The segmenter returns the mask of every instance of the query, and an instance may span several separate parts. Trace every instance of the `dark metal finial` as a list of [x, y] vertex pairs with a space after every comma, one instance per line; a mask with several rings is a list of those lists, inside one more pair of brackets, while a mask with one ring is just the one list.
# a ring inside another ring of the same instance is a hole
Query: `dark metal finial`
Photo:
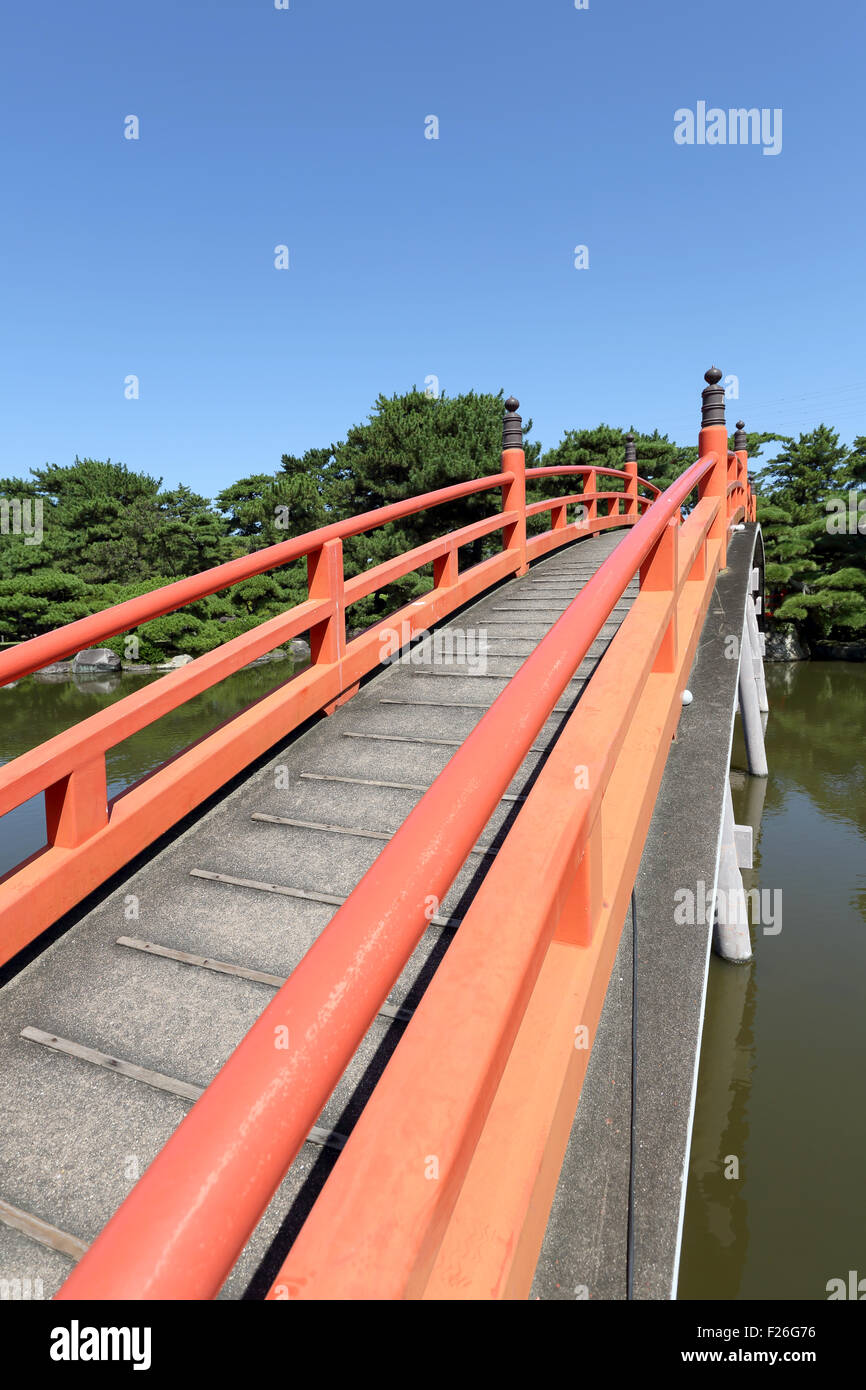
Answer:
[[625, 461], [627, 463], [637, 461], [635, 442], [635, 437], [632, 433], [626, 434]]
[[736, 422], [736, 431], [734, 435], [734, 451], [747, 450], [748, 444], [744, 421], [740, 420]]
[[523, 448], [522, 418], [517, 412], [519, 405], [519, 401], [511, 395], [505, 402], [506, 413], [503, 419], [503, 436], [502, 445], [503, 449], [516, 448]]
[[722, 371], [713, 365], [705, 374], [704, 378], [708, 385], [702, 392], [702, 427], [725, 424], [725, 395], [724, 388], [718, 385], [722, 378]]

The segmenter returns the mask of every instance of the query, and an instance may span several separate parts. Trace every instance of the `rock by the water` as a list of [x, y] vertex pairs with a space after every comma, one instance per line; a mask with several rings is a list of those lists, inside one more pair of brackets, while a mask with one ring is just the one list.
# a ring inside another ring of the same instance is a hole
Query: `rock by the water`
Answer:
[[309, 658], [311, 649], [309, 643], [303, 639], [296, 638], [291, 640], [289, 644], [289, 650], [291, 655], [297, 657]]
[[853, 640], [848, 642], [836, 641], [818, 641], [814, 645], [812, 654], [815, 660], [836, 660], [856, 662], [866, 661], [866, 643], [862, 640]]
[[194, 659], [191, 655], [185, 654], [178, 654], [165, 663], [160, 664], [159, 669], [165, 669], [170, 670], [179, 668], [188, 664]]
[[764, 660], [772, 662], [786, 662], [808, 660], [810, 656], [810, 651], [808, 645], [795, 628], [765, 632], [765, 645]]
[[287, 654], [280, 649], [276, 649], [259, 657], [248, 663], [243, 669], [247, 669], [250, 667], [255, 667], [273, 662], [278, 662], [287, 659]]
[[72, 664], [76, 672], [83, 670], [93, 670], [97, 671], [116, 670], [121, 668], [121, 658], [108, 648], [93, 648], [77, 653]]

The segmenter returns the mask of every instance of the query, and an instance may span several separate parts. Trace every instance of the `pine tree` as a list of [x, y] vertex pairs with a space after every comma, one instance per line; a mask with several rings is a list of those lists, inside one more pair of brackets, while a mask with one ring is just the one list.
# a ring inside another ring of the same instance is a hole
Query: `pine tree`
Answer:
[[[781, 436], [782, 450], [755, 478], [759, 493], [758, 518], [764, 534], [767, 561], [766, 578], [769, 590], [767, 613], [777, 624], [803, 623], [807, 638], [852, 637], [866, 626], [866, 565], [861, 535], [849, 531], [847, 486], [863, 477], [866, 440], [859, 436], [851, 453], [839, 442], [838, 433], [823, 424], [796, 439]], [[836, 523], [841, 513], [845, 518], [844, 529]]]
[[[379, 396], [367, 423], [350, 428], [345, 441], [335, 446], [334, 457], [324, 470], [321, 491], [327, 507], [337, 516], [345, 517], [500, 471], [504, 407], [503, 394], [468, 393], [434, 398], [414, 387], [406, 395]], [[497, 511], [502, 494], [496, 489], [432, 507], [347, 541], [344, 550], [347, 576], [358, 574], [397, 555]], [[433, 564], [395, 581], [386, 590], [358, 604], [351, 612], [357, 626], [407, 603], [431, 587]], [[459, 555], [462, 568], [475, 564], [502, 544], [500, 535], [470, 543]], [[527, 468], [538, 463], [539, 444], [525, 443]], [[532, 430], [531, 419], [524, 424], [524, 436]]]

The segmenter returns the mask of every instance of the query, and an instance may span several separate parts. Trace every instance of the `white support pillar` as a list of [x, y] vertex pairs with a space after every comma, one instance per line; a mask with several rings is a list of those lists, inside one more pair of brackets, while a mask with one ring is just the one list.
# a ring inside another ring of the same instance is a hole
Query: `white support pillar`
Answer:
[[766, 714], [769, 710], [763, 662], [763, 648], [762, 635], [759, 631], [755, 606], [749, 595], [746, 600], [746, 620], [748, 627], [752, 652], [752, 661], [758, 696], [759, 710]]
[[[749, 770], [753, 776], [766, 777], [768, 773], [757, 681], [754, 666], [749, 622], [746, 614], [743, 622], [738, 679], [738, 698], [745, 739]], [[750, 595], [747, 599], [747, 608], [752, 608]]]
[[752, 960], [752, 952], [745, 892], [740, 867], [752, 867], [752, 835], [750, 826], [735, 825], [730, 782], [726, 777], [721, 838], [713, 920], [714, 948], [720, 956], [731, 962], [742, 963]]

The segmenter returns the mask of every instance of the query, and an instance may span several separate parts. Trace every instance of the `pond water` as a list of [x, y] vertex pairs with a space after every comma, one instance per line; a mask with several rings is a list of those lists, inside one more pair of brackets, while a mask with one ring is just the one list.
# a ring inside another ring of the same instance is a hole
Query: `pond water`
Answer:
[[[113, 796], [303, 669], [304, 663], [288, 659], [250, 666], [232, 675], [110, 750], [106, 758], [109, 797]], [[98, 677], [34, 675], [0, 689], [0, 764], [5, 763], [120, 699], [163, 677], [159, 674], [120, 672]], [[41, 794], [0, 819], [0, 875], [46, 844], [44, 799]]]
[[806, 662], [766, 666], [770, 711], [766, 735], [770, 779], [749, 779], [739, 729], [732, 757], [735, 819], [760, 823], [752, 871], [743, 871], [744, 887], [780, 892], [781, 931], [753, 925], [754, 961], [735, 967], [714, 957], [711, 961], [682, 1249], [680, 1299], [827, 1299], [827, 1282], [856, 1270], [866, 1279], [866, 1206], [863, 1199], [866, 1105], [866, 667], [859, 664]]

